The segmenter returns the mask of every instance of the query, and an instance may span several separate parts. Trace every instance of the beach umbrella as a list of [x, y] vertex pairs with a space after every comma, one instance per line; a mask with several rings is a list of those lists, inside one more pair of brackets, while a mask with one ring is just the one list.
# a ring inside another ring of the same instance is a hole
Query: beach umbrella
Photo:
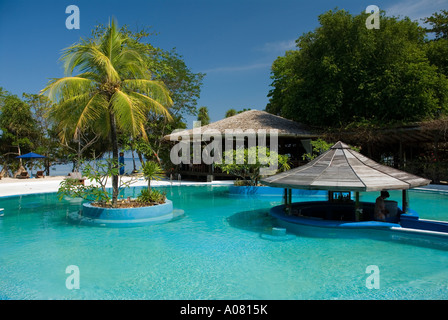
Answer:
[[45, 156], [32, 152], [19, 156], [15, 157], [17, 158], [21, 158], [24, 159], [29, 158], [27, 159], [36, 158], [46, 158]]
[[[32, 152], [19, 156], [15, 157], [17, 158], [26, 159], [45, 158], [46, 158], [45, 156]], [[31, 175], [32, 177], [32, 173], [31, 171]]]

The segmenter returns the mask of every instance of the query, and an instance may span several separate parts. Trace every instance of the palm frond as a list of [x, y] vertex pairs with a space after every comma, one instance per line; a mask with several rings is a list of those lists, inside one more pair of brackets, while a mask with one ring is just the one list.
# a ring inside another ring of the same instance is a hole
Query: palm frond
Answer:
[[147, 66], [143, 57], [142, 52], [130, 48], [126, 48], [120, 52], [117, 56], [115, 56], [113, 61], [114, 65], [119, 66], [119, 70], [117, 70], [124, 79], [133, 78], [145, 78], [147, 75]]
[[165, 106], [165, 108], [169, 108], [172, 106], [173, 102], [170, 96], [169, 90], [166, 87], [163, 82], [155, 80], [141, 79], [130, 79], [122, 81], [122, 86], [128, 90], [138, 92], [158, 101], [161, 104]]
[[157, 115], [161, 115], [165, 117], [168, 121], [172, 121], [173, 119], [168, 109], [159, 102], [156, 100], [152, 98], [137, 92], [132, 92], [129, 94], [141, 100], [141, 102], [145, 105], [148, 112], [152, 112], [156, 114]]
[[148, 137], [145, 129], [145, 125], [143, 122], [140, 126], [140, 130], [139, 131], [141, 134], [141, 138], [146, 141], [148, 141]]
[[81, 38], [81, 44], [75, 44], [69, 47], [62, 50], [62, 54], [59, 60], [63, 62], [66, 76], [68, 76], [72, 74], [75, 68], [82, 67], [85, 63], [85, 56], [84, 58], [83, 53], [86, 47], [90, 46], [92, 41], [87, 41]]
[[60, 58], [64, 62], [65, 74], [72, 74], [76, 68], [83, 73], [97, 74], [97, 77], [103, 75], [112, 81], [118, 81], [119, 77], [118, 73], [115, 69], [109, 57], [102, 50], [102, 45], [92, 41], [88, 42], [83, 42], [80, 44], [74, 45], [64, 50], [64, 55]]
[[79, 77], [89, 79], [97, 83], [101, 83], [102, 79], [103, 80], [100, 76], [100, 75], [94, 72], [88, 71], [82, 73], [77, 75], [77, 77]]
[[141, 131], [141, 124], [146, 122], [146, 115], [145, 111], [144, 106], [139, 100], [131, 96], [120, 90], [117, 90], [111, 99], [111, 106], [117, 120], [117, 124], [119, 125], [121, 129], [130, 133], [134, 136], [138, 135]]
[[89, 79], [82, 77], [77, 76], [73, 77], [67, 77], [56, 79], [52, 79], [49, 83], [45, 88], [41, 90], [40, 94], [46, 94], [51, 101], [55, 102], [59, 102], [63, 97], [62, 93], [65, 88], [70, 88], [70, 90], [80, 92], [84, 91], [89, 91], [92, 89], [92, 85], [94, 85], [93, 81]]
[[85, 92], [87, 93], [72, 96], [67, 98], [63, 101], [59, 103], [54, 105], [49, 114], [49, 117], [54, 121], [59, 124], [70, 119], [69, 122], [76, 123], [76, 120], [72, 120], [77, 116], [79, 106], [85, 105], [92, 96], [91, 92]]
[[100, 48], [102, 52], [106, 55], [111, 62], [113, 61], [114, 57], [120, 53], [122, 49], [122, 45], [125, 39], [118, 29], [115, 19], [112, 19], [110, 23], [109, 27], [101, 40], [101, 44]]
[[91, 49], [91, 57], [92, 61], [96, 66], [97, 64], [97, 68], [107, 75], [107, 79], [111, 81], [119, 81], [120, 77], [111, 60], [107, 55], [98, 49], [98, 48], [95, 47]]
[[[80, 106], [77, 110], [79, 110], [77, 114], [75, 114], [74, 119], [76, 119], [76, 123], [73, 123], [75, 127], [81, 130], [95, 122], [95, 121], [104, 117], [107, 112], [108, 101], [106, 97], [99, 93], [95, 93], [86, 103]], [[70, 120], [69, 118], [69, 123], [72, 124]]]

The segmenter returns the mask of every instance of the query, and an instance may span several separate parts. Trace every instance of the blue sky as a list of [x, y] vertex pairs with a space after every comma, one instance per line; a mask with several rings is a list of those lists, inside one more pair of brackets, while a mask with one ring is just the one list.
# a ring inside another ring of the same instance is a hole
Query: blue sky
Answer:
[[[422, 18], [442, 9], [448, 9], [448, 0], [399, 0], [393, 1], [361, 0], [337, 1], [321, 0], [306, 1], [292, 0], [113, 0], [106, 1], [90, 0], [48, 0], [40, 1], [0, 0], [0, 87], [20, 96], [23, 92], [38, 93], [50, 79], [64, 76], [59, 60], [61, 50], [78, 41], [80, 37], [89, 37], [94, 25], [108, 23], [110, 17], [117, 18], [119, 25], [127, 24], [132, 30], [150, 26], [159, 34], [149, 40], [155, 45], [167, 50], [175, 47], [178, 53], [182, 55], [188, 67], [194, 72], [206, 72], [198, 107], [205, 106], [209, 108], [212, 121], [221, 120], [228, 109], [233, 108], [237, 110], [248, 108], [263, 110], [268, 102], [267, 95], [270, 89], [270, 68], [273, 61], [287, 50], [294, 48], [294, 40], [304, 33], [318, 27], [317, 16], [330, 9], [343, 8], [355, 15], [365, 10], [368, 5], [376, 5], [390, 15], [408, 16], [414, 20]], [[68, 5], [78, 5], [80, 12], [80, 30], [68, 30], [64, 24], [67, 17], [65, 10]], [[188, 116], [188, 126], [192, 127], [193, 118]]]

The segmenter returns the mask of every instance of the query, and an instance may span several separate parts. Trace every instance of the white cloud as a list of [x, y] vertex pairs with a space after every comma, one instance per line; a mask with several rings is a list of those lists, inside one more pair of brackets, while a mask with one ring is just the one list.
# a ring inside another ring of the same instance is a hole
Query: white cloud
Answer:
[[246, 65], [240, 66], [235, 66], [219, 67], [213, 68], [203, 71], [205, 73], [222, 73], [241, 72], [253, 70], [266, 68], [271, 66], [271, 64], [269, 63], [259, 63], [257, 64]]
[[[255, 48], [255, 51], [263, 52], [263, 56], [268, 56], [268, 58], [260, 59], [258, 60], [272, 60], [272, 56], [281, 55], [285, 54], [286, 51], [296, 49], [296, 45], [295, 40], [283, 40], [285, 41], [268, 42], [257, 48]], [[256, 63], [244, 65], [237, 66], [233, 66], [217, 67], [202, 71], [203, 72], [208, 74], [211, 73], [230, 73], [250, 71], [253, 70], [270, 68], [272, 66], [272, 62], [267, 63]]]
[[446, 9], [448, 5], [448, 0], [403, 0], [389, 7], [384, 8], [388, 16], [406, 16], [413, 20], [417, 20], [421, 23], [420, 19], [431, 16], [434, 13], [442, 9]]
[[279, 53], [277, 52], [283, 53], [288, 50], [292, 50], [296, 49], [296, 46], [295, 39], [291, 40], [290, 40], [271, 42], [265, 43], [259, 50], [264, 52], [273, 53]]

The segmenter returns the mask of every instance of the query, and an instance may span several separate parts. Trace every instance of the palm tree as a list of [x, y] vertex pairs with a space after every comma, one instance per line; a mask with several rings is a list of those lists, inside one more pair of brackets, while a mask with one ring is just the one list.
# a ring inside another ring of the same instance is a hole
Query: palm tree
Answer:
[[148, 182], [148, 190], [151, 194], [151, 180], [161, 180], [162, 177], [163, 179], [164, 174], [163, 170], [158, 163], [151, 161], [147, 161], [143, 167], [142, 166], [143, 175]]
[[[148, 67], [148, 60], [149, 54], [142, 45], [137, 45], [124, 33], [119, 31], [116, 23], [113, 19], [102, 35], [93, 39], [83, 40], [65, 49], [61, 58], [63, 62], [67, 76], [59, 79], [52, 79], [42, 92], [47, 94], [57, 104], [52, 114], [59, 122], [61, 131], [68, 130], [76, 137], [78, 132], [90, 128], [94, 129], [96, 133], [109, 138], [112, 146], [112, 154], [114, 169], [118, 169], [118, 132], [124, 133], [134, 137], [142, 137], [147, 141], [147, 137], [144, 127], [150, 112], [162, 115], [171, 120], [171, 116], [168, 109], [173, 104], [168, 91], [163, 82], [153, 80]], [[117, 204], [118, 190], [118, 174], [112, 174], [112, 205]], [[80, 73], [72, 77], [75, 68]]]
[[199, 121], [201, 122], [201, 126], [207, 125], [210, 123], [210, 119], [207, 106], [206, 108], [205, 106], [201, 107], [200, 107], [198, 111], [197, 121]]

